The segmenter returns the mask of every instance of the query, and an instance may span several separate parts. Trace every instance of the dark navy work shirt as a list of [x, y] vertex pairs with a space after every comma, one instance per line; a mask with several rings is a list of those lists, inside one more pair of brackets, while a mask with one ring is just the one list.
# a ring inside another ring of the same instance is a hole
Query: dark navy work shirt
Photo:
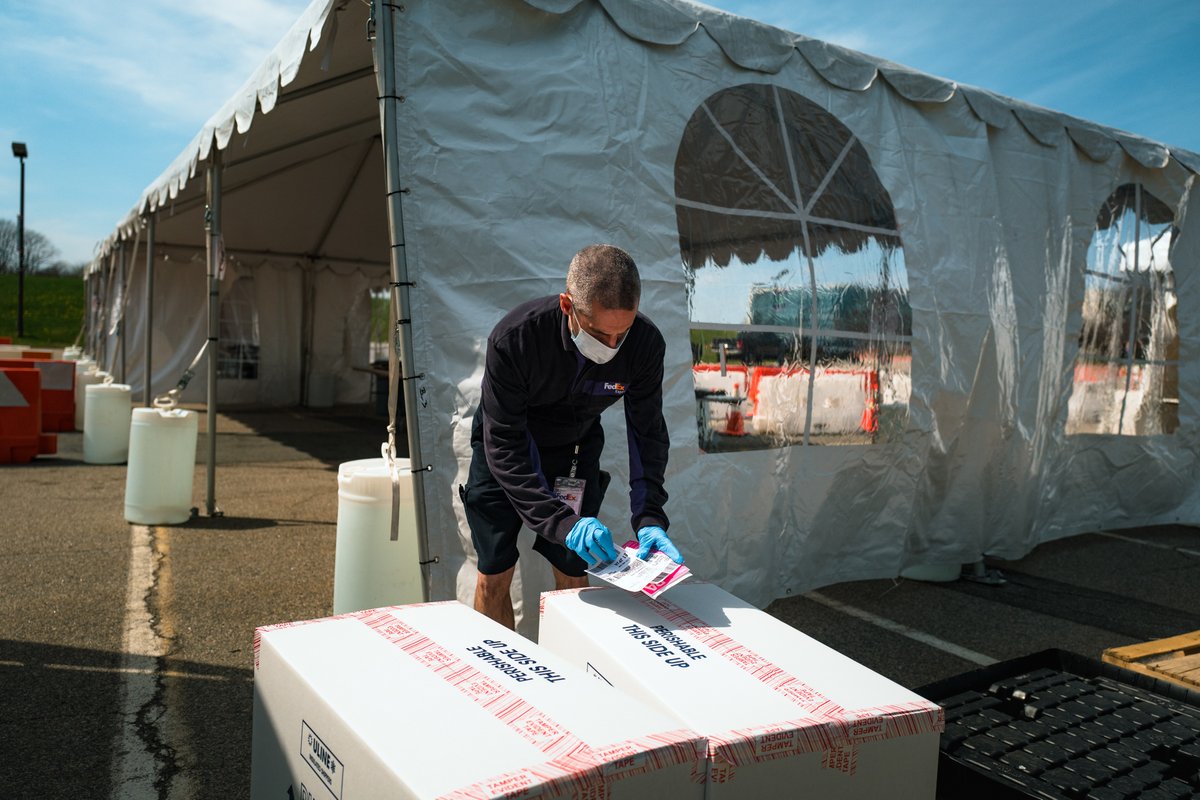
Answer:
[[[536, 447], [569, 446], [581, 441], [605, 409], [623, 397], [628, 439], [630, 478], [631, 523], [634, 532], [646, 525], [668, 526], [664, 477], [670, 443], [662, 411], [662, 388], [665, 342], [659, 330], [639, 312], [613, 360], [601, 366], [584, 358], [573, 343], [567, 321], [556, 295], [527, 302], [507, 313], [488, 338], [481, 401], [484, 446], [488, 465], [526, 525], [538, 534], [562, 543], [580, 517], [551, 493], [549, 486], [557, 476], [540, 476], [535, 467]], [[624, 541], [621, 532], [613, 531], [617, 545]]]

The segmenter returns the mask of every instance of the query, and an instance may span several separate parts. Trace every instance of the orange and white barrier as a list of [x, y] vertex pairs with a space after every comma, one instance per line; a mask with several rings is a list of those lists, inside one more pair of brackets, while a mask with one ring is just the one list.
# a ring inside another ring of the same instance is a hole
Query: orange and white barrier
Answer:
[[27, 463], [40, 454], [54, 454], [57, 448], [57, 436], [41, 433], [41, 372], [32, 368], [16, 368], [0, 367], [0, 463]]
[[61, 360], [0, 358], [0, 368], [37, 368], [41, 373], [41, 427], [44, 432], [66, 432], [75, 430], [75, 362]]
[[744, 394], [751, 380], [747, 366], [728, 366], [725, 375], [721, 374], [719, 365], [711, 364], [695, 364], [693, 368], [694, 385], [697, 390], [708, 391], [721, 391], [730, 396]]
[[[877, 410], [874, 400], [878, 395], [878, 372], [865, 370], [818, 369], [812, 382], [812, 413], [811, 432], [818, 434], [843, 434], [864, 431], [873, 432], [877, 426]], [[754, 385], [754, 432], [760, 434], [770, 434], [795, 437], [804, 434], [809, 400], [809, 373], [807, 369], [784, 369], [773, 373], [767, 372], [757, 376]]]

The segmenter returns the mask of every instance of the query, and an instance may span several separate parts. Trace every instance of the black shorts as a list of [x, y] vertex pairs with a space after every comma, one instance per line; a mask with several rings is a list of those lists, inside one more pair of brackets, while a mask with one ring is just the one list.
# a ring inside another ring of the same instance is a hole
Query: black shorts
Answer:
[[[481, 416], [476, 412], [471, 438], [472, 458], [467, 481], [459, 490], [477, 557], [479, 572], [490, 575], [502, 573], [515, 565], [519, 557], [517, 542], [522, 520], [488, 467], [482, 441]], [[604, 441], [603, 432], [598, 420], [581, 444], [576, 476], [586, 481], [580, 516], [597, 516], [611, 476], [598, 468]], [[533, 548], [564, 574], [576, 577], [585, 575], [586, 562], [570, 549], [540, 535], [535, 537]], [[574, 444], [538, 448], [542, 478], [549, 490], [556, 478], [568, 476], [574, 452]]]

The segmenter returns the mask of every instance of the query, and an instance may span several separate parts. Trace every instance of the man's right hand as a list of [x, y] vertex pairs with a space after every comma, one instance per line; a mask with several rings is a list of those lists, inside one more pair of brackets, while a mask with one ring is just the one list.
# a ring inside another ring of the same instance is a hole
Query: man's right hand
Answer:
[[615, 560], [618, 555], [609, 530], [595, 517], [583, 517], [576, 523], [566, 537], [566, 545], [587, 562], [590, 568], [604, 562]]

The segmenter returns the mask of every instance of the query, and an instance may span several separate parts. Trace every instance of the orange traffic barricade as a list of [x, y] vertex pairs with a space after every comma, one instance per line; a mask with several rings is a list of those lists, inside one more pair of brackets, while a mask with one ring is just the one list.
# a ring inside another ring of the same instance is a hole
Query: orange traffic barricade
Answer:
[[53, 358], [53, 351], [33, 350], [23, 350], [21, 353], [21, 358], [25, 359], [48, 360]]
[[0, 368], [0, 463], [27, 463], [39, 454], [41, 433], [40, 424], [40, 393], [41, 373], [35, 368]]
[[59, 360], [19, 359], [0, 359], [0, 368], [37, 368], [41, 373], [41, 431], [46, 432], [67, 432], [75, 430], [75, 362]]

